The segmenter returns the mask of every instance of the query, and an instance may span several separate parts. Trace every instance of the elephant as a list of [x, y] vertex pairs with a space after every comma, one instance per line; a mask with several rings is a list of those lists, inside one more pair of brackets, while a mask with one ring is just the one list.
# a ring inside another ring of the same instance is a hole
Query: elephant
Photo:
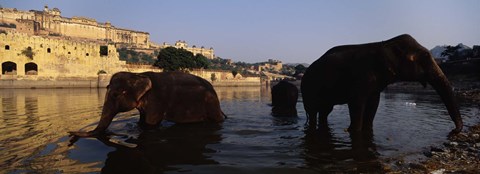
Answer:
[[327, 124], [327, 116], [332, 110], [334, 105], [343, 104], [348, 104], [350, 119], [349, 132], [366, 131], [372, 131], [374, 117], [379, 104], [380, 94], [388, 85], [400, 81], [420, 82], [425, 88], [428, 83], [433, 87], [444, 103], [455, 126], [451, 133], [455, 134], [462, 130], [463, 124], [458, 105], [455, 100], [454, 93], [449, 81], [432, 57], [431, 53], [411, 36], [407, 34], [403, 34], [385, 41], [354, 45], [344, 45], [331, 48], [307, 68], [301, 82], [301, 89], [304, 106], [307, 116], [307, 129], [316, 129], [318, 120], [320, 126]]
[[226, 116], [221, 109], [218, 97], [212, 85], [204, 79], [197, 76], [181, 72], [163, 72], [159, 73], [153, 72], [136, 73], [126, 72], [119, 72], [113, 75], [108, 86], [100, 120], [97, 126], [94, 130], [87, 132], [69, 132], [72, 136], [85, 137], [91, 137], [104, 133], [117, 113], [129, 111], [135, 108], [139, 111], [140, 115], [139, 122], [140, 127], [144, 129], [151, 129], [159, 126], [162, 120], [166, 120], [176, 123], [190, 123], [206, 121], [217, 123], [223, 122]]
[[298, 98], [299, 91], [298, 90], [296, 86], [289, 82], [285, 80], [282, 80], [277, 84], [273, 86], [271, 90], [272, 104], [272, 115], [275, 116], [297, 116], [297, 112], [296, 105]]

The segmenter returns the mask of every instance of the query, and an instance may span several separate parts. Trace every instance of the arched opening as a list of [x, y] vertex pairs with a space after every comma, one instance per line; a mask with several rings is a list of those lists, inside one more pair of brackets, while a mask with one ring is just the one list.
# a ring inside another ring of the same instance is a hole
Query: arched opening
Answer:
[[26, 63], [25, 66], [25, 74], [28, 75], [38, 75], [38, 68], [37, 64], [36, 64], [32, 62], [28, 63]]
[[47, 48], [47, 53], [51, 53], [51, 49], [49, 48]]
[[5, 45], [5, 50], [10, 50], [10, 46], [9, 45]]
[[5, 75], [15, 75], [17, 74], [16, 70], [17, 72], [17, 67], [16, 63], [8, 61], [7, 62], [3, 62], [2, 65], [2, 74]]

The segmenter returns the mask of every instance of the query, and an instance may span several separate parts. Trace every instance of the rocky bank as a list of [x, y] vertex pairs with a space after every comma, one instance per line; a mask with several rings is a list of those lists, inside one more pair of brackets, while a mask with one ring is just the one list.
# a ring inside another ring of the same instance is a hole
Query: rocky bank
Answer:
[[[480, 122], [476, 125], [468, 128], [462, 132], [456, 135], [450, 136], [446, 142], [439, 146], [433, 146], [429, 148], [430, 150], [424, 152], [424, 155], [428, 158], [420, 162], [406, 162], [401, 159], [393, 162], [392, 165], [385, 167], [385, 173], [433, 173], [437, 174], [444, 173], [480, 173]], [[458, 91], [457, 94], [462, 99], [470, 101], [468, 102], [478, 103], [480, 108], [480, 89], [469, 89], [471, 90]]]

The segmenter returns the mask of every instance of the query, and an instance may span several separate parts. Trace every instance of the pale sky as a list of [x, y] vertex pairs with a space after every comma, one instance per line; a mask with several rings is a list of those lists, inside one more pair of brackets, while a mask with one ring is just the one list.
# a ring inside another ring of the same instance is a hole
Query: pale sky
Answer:
[[139, 0], [80, 0], [76, 1], [64, 0], [0, 0], [0, 5], [5, 8], [16, 8], [20, 10], [43, 10], [44, 5], [48, 5], [50, 9], [59, 8], [63, 17], [83, 16], [96, 19], [98, 23], [109, 21], [116, 27], [149, 32], [151, 41], [160, 44], [164, 42], [172, 44], [178, 40], [186, 40], [189, 45], [213, 47], [217, 56], [251, 63], [264, 61], [271, 59], [281, 60], [285, 63], [311, 63], [318, 58], [331, 47], [338, 45], [374, 42], [388, 39], [401, 34], [407, 33], [412, 35], [421, 44], [430, 49], [437, 45], [455, 45], [461, 42], [470, 47], [474, 45], [480, 45], [480, 0], [334, 0], [327, 1], [321, 0], [159, 0], [155, 1]]

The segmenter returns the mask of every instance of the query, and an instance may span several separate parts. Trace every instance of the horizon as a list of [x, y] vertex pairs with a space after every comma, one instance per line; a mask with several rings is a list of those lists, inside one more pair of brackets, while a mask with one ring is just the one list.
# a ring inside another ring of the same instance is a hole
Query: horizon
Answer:
[[410, 0], [401, 2], [391, 1], [334, 2], [302, 1], [293, 3], [285, 0], [279, 1], [268, 0], [256, 1], [226, 1], [212, 0], [207, 2], [193, 1], [171, 1], [149, 2], [145, 1], [125, 2], [119, 2], [114, 5], [108, 1], [97, 2], [92, 0], [67, 2], [63, 1], [45, 0], [39, 1], [28, 0], [24, 1], [5, 1], [0, 4], [3, 8], [15, 8], [26, 11], [31, 10], [42, 10], [46, 4], [50, 9], [59, 8], [63, 17], [69, 17], [78, 16], [92, 18], [101, 23], [109, 21], [116, 27], [148, 32], [152, 42], [159, 44], [165, 42], [172, 44], [179, 40], [184, 40], [190, 45], [214, 47], [216, 56], [238, 62], [254, 63], [267, 61], [269, 59], [279, 60], [285, 63], [305, 63], [310, 64], [317, 59], [330, 48], [338, 45], [357, 44], [387, 40], [401, 34], [410, 34], [421, 44], [429, 50], [436, 46], [464, 44], [469, 47], [480, 44], [480, 16], [478, 12], [480, 5], [480, 1], [471, 0], [465, 1], [424, 1], [418, 2]]

